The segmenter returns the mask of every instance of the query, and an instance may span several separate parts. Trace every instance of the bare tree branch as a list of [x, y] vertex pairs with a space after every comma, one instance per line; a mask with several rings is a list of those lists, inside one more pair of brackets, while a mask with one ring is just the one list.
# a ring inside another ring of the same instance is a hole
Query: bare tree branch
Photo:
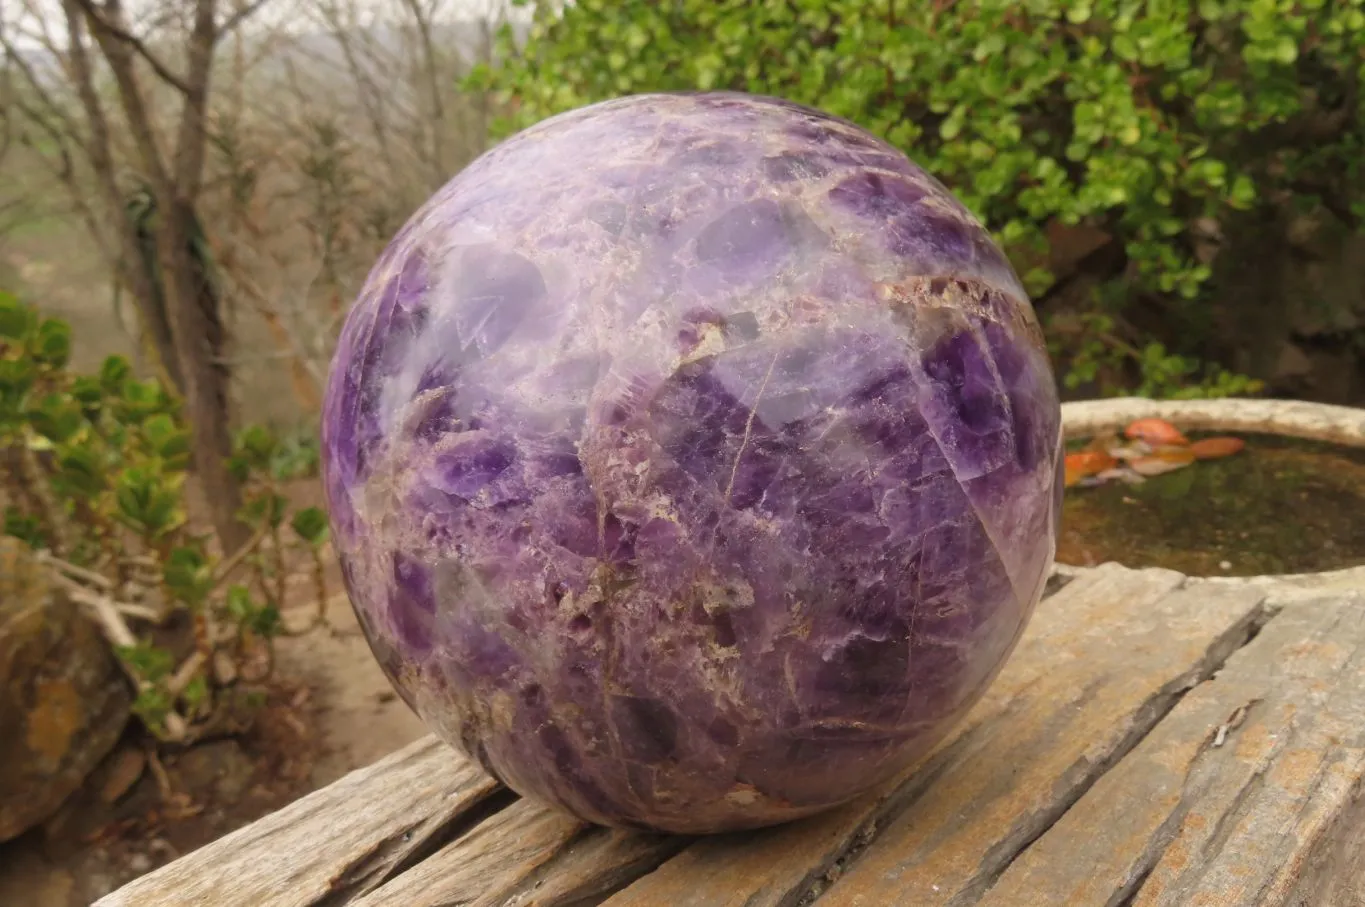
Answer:
[[[92, 31], [100, 32], [128, 46], [142, 58], [162, 80], [184, 93], [188, 94], [190, 90], [188, 83], [178, 75], [153, 52], [142, 39], [135, 35], [120, 22], [111, 18], [92, 0], [72, 0], [80, 9], [92, 26]], [[110, 2], [108, 9], [111, 14], [117, 14], [117, 5]]]
[[[85, 112], [90, 138], [84, 149], [95, 175], [96, 183], [110, 214], [119, 219], [114, 227], [119, 255], [115, 260], [115, 271], [132, 293], [137, 303], [141, 325], [154, 350], [156, 360], [169, 385], [178, 389], [183, 386], [183, 375], [174, 355], [173, 339], [165, 312], [156, 306], [157, 293], [143, 264], [141, 250], [124, 213], [119, 187], [112, 132], [107, 114], [96, 90], [93, 70], [82, 27], [86, 21], [75, 4], [79, 0], [68, 0], [64, 4], [69, 38], [68, 63], [74, 88]], [[141, 133], [135, 120], [133, 126], [135, 141], [140, 135], [145, 165], [157, 179], [164, 182], [164, 174], [149, 125], [144, 124]], [[71, 183], [73, 197], [79, 199], [81, 194], [75, 184]], [[125, 79], [131, 81], [131, 72], [125, 72]]]
[[255, 0], [239, 8], [226, 18], [218, 29], [218, 35], [224, 36], [233, 31], [270, 2], [272, 0]]
[[184, 103], [179, 126], [173, 169], [173, 178], [177, 191], [184, 200], [191, 201], [198, 197], [202, 184], [207, 144], [205, 131], [207, 110], [214, 52], [218, 37], [215, 0], [195, 0], [193, 27], [187, 45], [188, 69]]
[[[131, 137], [142, 164], [142, 168], [158, 197], [169, 198], [173, 195], [171, 177], [158, 143], [155, 129], [133, 66], [134, 49], [105, 27], [89, 27], [99, 46], [114, 78]], [[94, 22], [85, 11], [92, 0], [63, 0], [71, 36], [73, 65], [78, 54], [85, 57], [81, 25], [93, 26]], [[116, 0], [108, 0], [100, 20], [121, 25], [121, 7]], [[93, 94], [93, 78], [87, 62], [85, 73]]]

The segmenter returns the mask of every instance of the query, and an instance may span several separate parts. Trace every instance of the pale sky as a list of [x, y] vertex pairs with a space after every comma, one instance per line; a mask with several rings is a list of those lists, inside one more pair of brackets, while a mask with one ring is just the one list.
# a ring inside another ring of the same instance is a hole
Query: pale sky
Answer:
[[[337, 7], [356, 11], [358, 19], [366, 24], [405, 21], [404, 4], [394, 0], [267, 0], [265, 6], [252, 15], [251, 30], [279, 29], [307, 31], [317, 27], [316, 10], [323, 7]], [[43, 21], [58, 35], [61, 30], [55, 25], [61, 21], [61, 0], [0, 0], [0, 23], [13, 43], [23, 49], [40, 49], [44, 44], [34, 36]], [[529, 18], [529, 11], [522, 9], [512, 10], [507, 0], [421, 0], [423, 7], [435, 10], [434, 17], [438, 21], [471, 20], [491, 16], [498, 17]], [[123, 0], [129, 19], [136, 23], [152, 11], [189, 5], [192, 0]], [[219, 0], [220, 18], [227, 18], [238, 5], [237, 0]]]

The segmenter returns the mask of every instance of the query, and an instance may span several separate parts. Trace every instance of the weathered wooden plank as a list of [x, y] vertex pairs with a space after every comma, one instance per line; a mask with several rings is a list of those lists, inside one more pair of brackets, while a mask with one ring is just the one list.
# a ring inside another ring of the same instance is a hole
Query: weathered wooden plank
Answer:
[[[1011, 907], [1022, 904], [1131, 904], [1135, 907], [1269, 907], [1305, 904], [1324, 907], [1334, 901], [1300, 898], [1307, 883], [1326, 891], [1337, 881], [1365, 886], [1365, 878], [1341, 876], [1351, 868], [1318, 858], [1336, 846], [1331, 837], [1365, 788], [1365, 599], [1336, 597], [1298, 603], [1272, 620], [1255, 640], [1232, 657], [1216, 677], [1196, 688], [1131, 752], [1004, 873], [979, 907]], [[1365, 906], [1365, 887], [1357, 887], [1358, 899], [1335, 903]], [[1365, 841], [1355, 841], [1355, 852], [1365, 852]]]
[[1041, 655], [1053, 668], [1004, 704], [997, 716], [918, 800], [893, 819], [821, 898], [821, 907], [878, 907], [889, 904], [974, 904], [1015, 857], [1060, 817], [1104, 772], [1142, 739], [1184, 692], [1216, 671], [1268, 617], [1262, 590], [1204, 585], [1184, 588], [1145, 608], [1128, 598], [1113, 601], [1108, 612], [1053, 639], [1051, 651]]
[[[355, 903], [353, 907], [434, 907], [451, 904], [485, 905], [491, 907], [558, 907], [592, 902], [652, 870], [689, 843], [687, 838], [628, 834], [593, 828], [529, 802], [520, 802], [490, 818], [465, 835]], [[1152, 570], [1139, 575], [1116, 567], [1096, 574], [1111, 580], [1126, 579], [1132, 589], [1168, 589], [1181, 581], [1179, 574]]]
[[[585, 827], [523, 803], [498, 813], [512, 798], [508, 792], [431, 736], [374, 765], [351, 774], [283, 810], [133, 882], [97, 903], [94, 907], [157, 907], [186, 904], [183, 893], [223, 907], [343, 907], [394, 879], [401, 879], [374, 897], [413, 905], [407, 888], [449, 863], [479, 867], [488, 897], [506, 896], [518, 905], [559, 905], [590, 901], [641, 876], [686, 845], [686, 839], [618, 834]], [[1178, 573], [1150, 572], [1148, 581], [1168, 586], [1180, 580]], [[448, 881], [452, 890], [462, 890], [466, 876]], [[517, 843], [519, 857], [501, 847], [507, 840]], [[262, 888], [275, 890], [274, 898], [261, 898]], [[472, 829], [478, 833], [463, 837], [459, 833]]]
[[[862, 904], [947, 904], [954, 891], [973, 891], [994, 864], [1022, 848], [1038, 828], [1064, 809], [1113, 756], [1149, 727], [1179, 691], [1214, 669], [1261, 621], [1263, 591], [1241, 588], [1194, 595], [1176, 591], [1184, 580], [1177, 573], [1106, 566], [1083, 574], [1040, 608], [1018, 650], [985, 699], [909, 779], [832, 813], [753, 835], [702, 840], [606, 902], [609, 907], [645, 907], [662, 903], [684, 907], [786, 907], [819, 894], [841, 872], [856, 872], [858, 851], [884, 863], [900, 855], [935, 868], [872, 890]], [[883, 850], [876, 831], [900, 813], [903, 819], [887, 831], [896, 840]], [[826, 897], [839, 900], [855, 890], [835, 883]]]
[[587, 825], [527, 801], [518, 801], [412, 868], [355, 902], [353, 907], [444, 907], [457, 904], [472, 907], [547, 907], [580, 903], [611, 890], [622, 882], [646, 872], [686, 843], [682, 838], [617, 832]]
[[1296, 907], [1361, 907], [1365, 902], [1365, 790], [1357, 790], [1353, 804], [1339, 816], [1338, 821], [1312, 855], [1301, 877], [1285, 902]]
[[[697, 840], [628, 834], [592, 828], [528, 802], [504, 807], [508, 793], [431, 738], [120, 890], [95, 906], [211, 903], [228, 907], [446, 907], [578, 907], [605, 901], [611, 907], [669, 904], [696, 907], [826, 904], [974, 904], [1026, 848], [1143, 738], [1191, 686], [1210, 676], [1267, 618], [1266, 587], [1187, 582], [1177, 573], [1106, 566], [1083, 573], [1042, 605], [1017, 653], [985, 699], [909, 779], [821, 817], [762, 832]], [[1340, 788], [1323, 803], [1322, 822], [1340, 818]], [[1347, 866], [1354, 857], [1313, 849], [1317, 863]], [[1043, 903], [1028, 897], [1002, 903]]]
[[94, 907], [182, 907], [200, 904], [224, 907], [337, 907], [385, 880], [393, 872], [445, 842], [493, 805], [500, 786], [435, 738], [425, 738], [282, 809], [134, 881], [95, 903]]

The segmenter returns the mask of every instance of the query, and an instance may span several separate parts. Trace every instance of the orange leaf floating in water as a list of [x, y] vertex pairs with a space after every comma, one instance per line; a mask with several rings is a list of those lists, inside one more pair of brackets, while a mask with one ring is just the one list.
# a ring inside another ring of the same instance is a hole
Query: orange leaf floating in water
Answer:
[[1130, 461], [1128, 466], [1140, 475], [1153, 476], [1173, 471], [1187, 466], [1195, 461], [1195, 456], [1191, 448], [1168, 445], [1154, 450], [1152, 454]]
[[1138, 439], [1153, 445], [1188, 445], [1189, 441], [1176, 427], [1166, 420], [1155, 418], [1137, 419], [1125, 428], [1125, 435], [1130, 439]]
[[1246, 445], [1243, 439], [1232, 437], [1210, 437], [1193, 442], [1189, 448], [1194, 454], [1196, 458], [1202, 460], [1230, 456], [1242, 450]]
[[1084, 478], [1110, 469], [1117, 465], [1117, 461], [1105, 452], [1098, 450], [1085, 450], [1079, 452], [1067, 454], [1064, 461], [1065, 475], [1064, 483], [1068, 488]]

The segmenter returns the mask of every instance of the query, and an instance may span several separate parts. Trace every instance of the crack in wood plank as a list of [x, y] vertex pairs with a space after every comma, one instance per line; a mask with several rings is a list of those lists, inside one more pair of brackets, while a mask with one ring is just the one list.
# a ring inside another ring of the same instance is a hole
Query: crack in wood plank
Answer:
[[[1138, 855], [1131, 870], [1123, 876], [1115, 880], [1115, 890], [1106, 903], [1105, 907], [1131, 907], [1139, 891], [1149, 877], [1164, 850], [1175, 837], [1187, 810], [1179, 809], [1171, 812], [1157, 827]], [[1234, 715], [1241, 713], [1243, 719], [1234, 723], [1230, 721], [1210, 731], [1200, 749], [1201, 754], [1206, 749], [1227, 744], [1228, 740], [1224, 729], [1239, 727], [1252, 710], [1262, 700], [1252, 699], [1238, 708]], [[1220, 734], [1223, 739], [1219, 742]]]
[[1299, 880], [1283, 901], [1287, 907], [1358, 907], [1365, 904], [1365, 823], [1365, 778], [1361, 778], [1347, 796], [1351, 805], [1340, 814], [1310, 851]]
[[1365, 825], [1365, 614], [1365, 597], [1334, 596], [1286, 603], [1252, 642], [1236, 651], [1217, 674], [1186, 694], [1137, 746], [1002, 874], [977, 907], [1012, 907], [1036, 904], [1102, 904], [1120, 907], [1360, 907], [1365, 903], [1365, 855], [1337, 838]]
[[308, 907], [344, 907], [418, 864], [518, 800], [517, 794], [501, 787], [469, 809], [455, 816], [438, 815], [428, 816], [415, 825], [378, 843], [368, 851], [356, 857], [331, 883], [331, 890], [311, 903]]
[[120, 889], [94, 907], [160, 907], [198, 902], [231, 907], [596, 907], [880, 907], [884, 904], [1019, 907], [1067, 904], [1121, 907], [1361, 907], [1365, 857], [1337, 839], [1365, 827], [1365, 596], [1282, 597], [1273, 584], [1230, 585], [1110, 565], [1069, 575], [1064, 588], [1046, 598], [1011, 660], [986, 696], [916, 769], [856, 802], [811, 819], [754, 833], [692, 839], [597, 829], [515, 796], [432, 737]]
[[653, 869], [686, 846], [690, 839], [678, 836], [635, 835], [595, 828], [578, 849], [564, 850], [538, 872], [522, 880], [499, 907], [593, 907]]
[[1180, 588], [1155, 603], [1135, 601], [1131, 595], [1112, 602], [1098, 626], [1076, 625], [1050, 656], [1054, 669], [1030, 696], [1017, 720], [993, 723], [990, 748], [970, 756], [951, 779], [937, 785], [923, 803], [899, 816], [854, 866], [815, 903], [837, 907], [859, 907], [895, 903], [929, 903], [960, 907], [976, 903], [1019, 853], [1028, 848], [1159, 722], [1190, 688], [1211, 675], [1270, 618], [1263, 591], [1240, 590], [1232, 595]]
[[570, 907], [598, 902], [617, 888], [646, 873], [686, 844], [687, 838], [629, 833], [590, 826], [529, 801], [519, 801], [404, 873], [354, 902], [353, 907]]
[[[1184, 584], [1184, 577], [1171, 571], [1126, 569], [1117, 565], [1107, 565], [1077, 577], [1039, 607], [1018, 649], [981, 704], [967, 715], [928, 759], [901, 779], [853, 803], [820, 816], [761, 832], [700, 840], [644, 878], [604, 902], [609, 907], [795, 907], [839, 886], [845, 862], [857, 870], [859, 849], [872, 850], [896, 819], [920, 812], [924, 800], [933, 800], [942, 812], [924, 817], [924, 825], [942, 829], [944, 838], [950, 837], [955, 808], [949, 798], [962, 764], [998, 757], [1000, 727], [1023, 728], [1037, 717], [1037, 702], [1051, 697], [1058, 670], [1085, 671], [1097, 646], [1103, 652], [1113, 645], [1105, 625], [1121, 616], [1146, 624], [1162, 612], [1159, 605]], [[1003, 795], [1011, 784], [1008, 773], [994, 773], [996, 795]], [[936, 903], [891, 898], [882, 903]], [[1183, 663], [1161, 679], [1180, 674]], [[969, 808], [970, 796], [963, 796], [962, 809]], [[1223, 627], [1236, 622], [1225, 613]], [[1259, 596], [1242, 594], [1242, 603]]]
[[136, 880], [96, 902], [95, 907], [179, 907], [186, 904], [211, 904], [215, 907], [340, 907], [418, 856], [428, 844], [454, 829], [457, 834], [467, 816], [482, 816], [502, 786], [435, 738], [425, 738], [300, 800]]
[[1136, 711], [1126, 734], [1116, 742], [1113, 749], [1094, 762], [1084, 759], [1071, 766], [1058, 781], [1053, 803], [1047, 808], [1029, 816], [1014, 834], [999, 843], [983, 864], [981, 873], [949, 904], [955, 907], [976, 904], [1016, 859], [1047, 831], [1105, 775], [1129, 753], [1170, 713], [1189, 691], [1213, 676], [1235, 652], [1248, 644], [1275, 614], [1262, 603], [1253, 608], [1210, 647], [1201, 660], [1183, 675], [1164, 685]]

